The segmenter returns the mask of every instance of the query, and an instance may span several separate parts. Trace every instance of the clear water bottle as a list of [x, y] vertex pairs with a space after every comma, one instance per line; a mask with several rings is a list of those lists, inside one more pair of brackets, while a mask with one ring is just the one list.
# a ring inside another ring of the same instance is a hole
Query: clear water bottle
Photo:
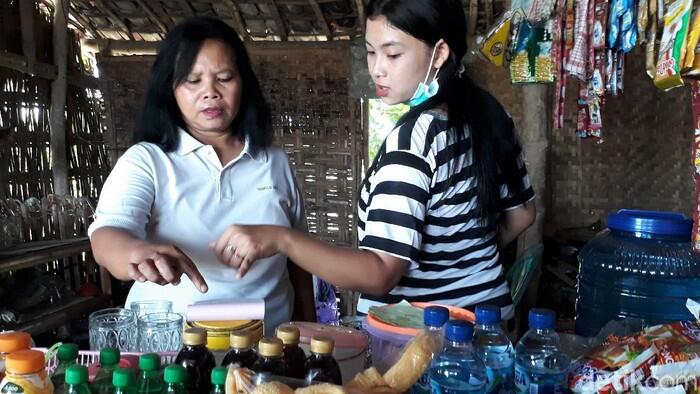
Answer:
[[[444, 339], [444, 335], [443, 328], [445, 324], [449, 319], [449, 311], [447, 308], [439, 306], [430, 306], [424, 309], [424, 326], [435, 339], [437, 345], [436, 349], [442, 350]], [[411, 389], [411, 394], [430, 394], [431, 392], [429, 376], [429, 372], [426, 372]]]
[[493, 305], [480, 305], [475, 308], [476, 323], [473, 341], [476, 353], [485, 364], [488, 383], [487, 384], [486, 393], [512, 393], [514, 385], [514, 363], [515, 355], [513, 345], [502, 328], [501, 313], [500, 307]]
[[484, 393], [487, 381], [485, 368], [483, 363], [475, 353], [472, 345], [473, 327], [470, 323], [460, 320], [451, 320], [445, 326], [445, 345], [443, 351], [433, 359], [430, 369], [430, 383], [433, 394]]
[[567, 392], [567, 383], [566, 376], [570, 361], [568, 357], [560, 348], [560, 338], [554, 329], [556, 317], [553, 310], [532, 308], [529, 313], [529, 329], [516, 346], [515, 377], [515, 383], [516, 393], [527, 393], [531, 394], [542, 393], [562, 393]]

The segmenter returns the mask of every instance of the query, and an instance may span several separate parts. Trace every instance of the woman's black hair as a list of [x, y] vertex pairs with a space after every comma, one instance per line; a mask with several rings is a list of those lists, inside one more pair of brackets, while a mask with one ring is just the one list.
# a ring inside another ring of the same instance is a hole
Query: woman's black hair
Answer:
[[464, 131], [467, 124], [472, 140], [474, 173], [478, 183], [478, 208], [482, 219], [489, 219], [502, 210], [499, 186], [506, 183], [512, 191], [520, 191], [524, 189], [522, 173], [518, 168], [517, 160], [521, 152], [521, 147], [515, 136], [513, 122], [500, 103], [489, 93], [478, 86], [463, 72], [461, 60], [467, 51], [467, 29], [462, 0], [373, 0], [368, 4], [367, 17], [371, 20], [383, 15], [391, 25], [424, 42], [431, 48], [442, 38], [451, 50], [450, 56], [442, 66], [438, 74], [439, 90], [436, 95], [422, 104], [411, 108], [397, 123], [401, 124], [414, 120], [426, 110], [446, 106], [448, 114], [448, 124], [456, 130]]
[[236, 65], [242, 81], [242, 90], [239, 110], [231, 126], [231, 133], [243, 140], [247, 138], [253, 150], [269, 146], [272, 140], [272, 130], [270, 110], [260, 88], [258, 80], [253, 71], [247, 51], [234, 29], [221, 20], [209, 17], [192, 17], [174, 27], [166, 36], [160, 45], [157, 57], [152, 67], [139, 120], [134, 132], [134, 142], [149, 142], [157, 144], [166, 152], [174, 151], [180, 143], [178, 128], [186, 128], [181, 112], [175, 100], [174, 89], [187, 78], [204, 41], [210, 39], [219, 40], [232, 49]]

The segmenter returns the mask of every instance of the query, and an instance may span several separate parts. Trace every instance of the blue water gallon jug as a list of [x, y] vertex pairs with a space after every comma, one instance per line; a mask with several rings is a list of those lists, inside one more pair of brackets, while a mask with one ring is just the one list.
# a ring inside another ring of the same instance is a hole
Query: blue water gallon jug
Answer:
[[608, 321], [615, 319], [636, 318], [649, 325], [694, 318], [685, 307], [687, 298], [700, 299], [700, 254], [691, 251], [692, 221], [681, 214], [662, 212], [631, 210], [622, 210], [608, 215], [608, 229], [601, 232], [584, 246], [579, 255], [578, 297], [576, 304], [575, 333], [586, 336], [595, 336]]

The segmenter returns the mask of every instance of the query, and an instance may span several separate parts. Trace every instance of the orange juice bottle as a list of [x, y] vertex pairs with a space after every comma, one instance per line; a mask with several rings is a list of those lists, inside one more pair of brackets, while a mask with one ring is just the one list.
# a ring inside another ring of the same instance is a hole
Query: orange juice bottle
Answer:
[[0, 384], [0, 393], [5, 394], [13, 393], [36, 394], [52, 394], [54, 390], [53, 385], [46, 372], [45, 365], [44, 355], [41, 351], [31, 350], [23, 350], [11, 353], [6, 358], [6, 373], [4, 378]]
[[31, 338], [30, 335], [24, 332], [9, 332], [0, 334], [0, 380], [4, 377], [5, 371], [5, 360], [8, 354], [18, 351], [30, 349]]

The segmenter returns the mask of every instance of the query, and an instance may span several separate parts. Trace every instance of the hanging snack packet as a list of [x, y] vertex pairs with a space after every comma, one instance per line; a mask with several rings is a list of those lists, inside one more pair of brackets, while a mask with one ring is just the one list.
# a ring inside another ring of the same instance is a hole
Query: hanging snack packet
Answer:
[[664, 30], [660, 44], [659, 54], [654, 81], [655, 85], [662, 90], [666, 90], [683, 85], [683, 81], [681, 77], [681, 68], [686, 48], [686, 40], [689, 28], [692, 4], [692, 0], [674, 0], [669, 6], [664, 18]]

